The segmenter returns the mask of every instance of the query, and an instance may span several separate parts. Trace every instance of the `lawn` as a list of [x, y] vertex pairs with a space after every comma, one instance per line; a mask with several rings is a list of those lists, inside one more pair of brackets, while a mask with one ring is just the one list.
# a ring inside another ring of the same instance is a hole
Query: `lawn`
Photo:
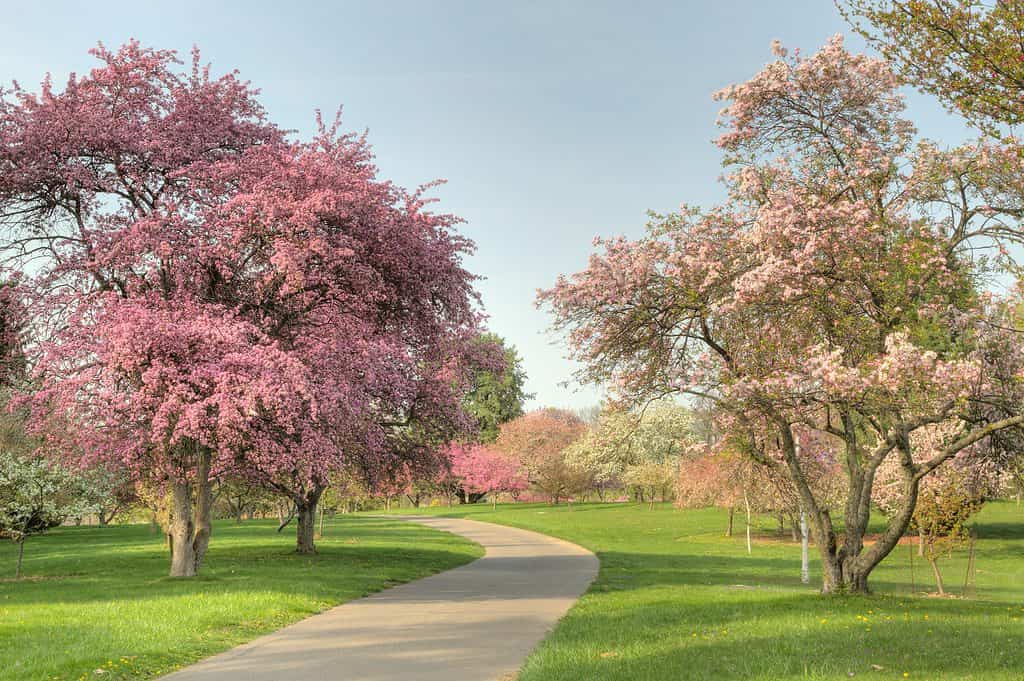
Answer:
[[[915, 556], [913, 590], [910, 567], [912, 546], [902, 546], [873, 574], [870, 597], [822, 597], [816, 593], [819, 574], [812, 550], [812, 586], [799, 583], [799, 545], [776, 537], [771, 518], [760, 521], [752, 555], [747, 555], [738, 518], [736, 537], [725, 539], [726, 515], [720, 510], [680, 511], [667, 506], [600, 504], [555, 507], [539, 505], [474, 506], [426, 509], [422, 511], [503, 523], [564, 538], [596, 551], [601, 561], [600, 575], [589, 591], [526, 662], [518, 681], [637, 681], [845, 679], [849, 678], [947, 680], [1024, 681], [1024, 511], [1009, 503], [993, 503], [978, 516], [977, 575], [972, 598], [940, 599], [919, 594], [934, 588], [929, 568]], [[966, 553], [945, 561], [946, 586], [958, 593], [964, 584]]]
[[167, 578], [168, 556], [162, 540], [143, 525], [57, 528], [44, 536], [30, 539], [26, 547], [25, 580], [12, 582], [16, 553], [9, 541], [0, 544], [0, 681], [104, 679], [110, 681], [151, 678], [343, 602], [400, 583], [466, 563], [482, 554], [480, 547], [458, 537], [401, 521], [340, 517], [325, 530], [326, 537], [318, 542], [319, 555], [308, 557], [294, 555], [294, 527], [276, 534], [274, 522], [250, 521], [240, 525], [218, 521], [201, 576], [193, 581]]

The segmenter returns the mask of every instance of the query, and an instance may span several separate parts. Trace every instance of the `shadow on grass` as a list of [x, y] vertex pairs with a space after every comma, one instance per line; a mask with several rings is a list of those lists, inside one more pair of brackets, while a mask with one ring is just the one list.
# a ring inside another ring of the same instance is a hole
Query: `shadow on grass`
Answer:
[[[0, 582], [5, 604], [67, 603], [76, 604], [114, 600], [148, 600], [197, 592], [224, 594], [260, 591], [285, 594], [304, 593], [324, 594], [324, 598], [350, 590], [355, 584], [380, 581], [383, 570], [393, 571], [399, 579], [384, 582], [381, 589], [408, 575], [457, 566], [472, 558], [463, 551], [449, 551], [429, 542], [429, 530], [416, 528], [400, 521], [361, 520], [331, 524], [328, 535], [318, 540], [318, 554], [301, 556], [293, 551], [294, 531], [277, 534], [273, 523], [217, 524], [200, 576], [185, 580], [168, 578], [169, 555], [162, 537], [150, 535], [147, 526], [82, 527], [58, 528], [46, 535], [32, 538], [26, 544], [24, 571], [27, 579]], [[9, 548], [0, 554], [0, 570], [13, 569], [16, 555]]]

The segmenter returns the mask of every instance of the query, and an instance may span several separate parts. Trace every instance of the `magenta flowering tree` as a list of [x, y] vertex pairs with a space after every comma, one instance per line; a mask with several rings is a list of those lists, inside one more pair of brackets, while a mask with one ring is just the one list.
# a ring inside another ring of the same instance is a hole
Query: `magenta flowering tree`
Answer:
[[252, 480], [289, 496], [299, 509], [298, 551], [312, 552], [313, 516], [330, 474], [355, 465], [371, 471], [396, 451], [415, 458], [424, 449], [393, 444], [432, 435], [441, 441], [468, 422], [458, 408], [468, 342], [477, 333], [472, 277], [460, 264], [471, 243], [454, 233], [455, 218], [429, 212], [427, 199], [378, 179], [366, 141], [324, 124], [311, 142], [291, 142], [266, 118], [251, 87], [233, 74], [215, 79], [194, 54], [192, 70], [181, 74], [174, 54], [129, 43], [119, 50], [94, 49], [101, 64], [84, 77], [72, 76], [61, 92], [45, 81], [38, 95], [16, 88], [0, 99], [0, 250], [6, 267], [26, 272], [18, 292], [27, 298], [36, 338], [29, 350], [36, 388], [27, 399], [39, 432], [66, 432], [65, 453], [87, 460], [113, 458], [140, 480], [166, 490], [171, 498], [172, 575], [193, 576], [201, 565], [210, 536], [211, 479], [223, 473]]
[[[744, 441], [744, 452], [787, 476], [806, 511], [823, 564], [824, 591], [867, 591], [870, 572], [893, 549], [910, 524], [922, 480], [966, 448], [1022, 424], [1020, 342], [1016, 333], [1004, 333], [996, 304], [974, 284], [994, 262], [977, 256], [986, 248], [1007, 258], [1007, 244], [1021, 239], [1017, 221], [1024, 212], [1012, 178], [1019, 176], [1021, 156], [1017, 147], [987, 143], [947, 151], [915, 139], [913, 125], [903, 118], [897, 80], [884, 61], [848, 53], [836, 37], [814, 56], [789, 58], [776, 44], [776, 59], [749, 81], [722, 91], [724, 133], [718, 141], [726, 156], [728, 201], [708, 211], [685, 207], [677, 214], [655, 218], [645, 239], [608, 239], [585, 271], [561, 280], [540, 299], [554, 311], [557, 327], [566, 331], [585, 380], [611, 383], [623, 399], [639, 403], [672, 392], [695, 395], [714, 405], [719, 430]], [[833, 442], [846, 479], [841, 508], [833, 508], [812, 486], [798, 447], [798, 432], [810, 431]], [[874, 476], [885, 461], [896, 461], [903, 497], [878, 541], [865, 547]], [[957, 425], [927, 459], [915, 459], [914, 431], [951, 420]], [[843, 536], [833, 528], [832, 511], [844, 516]]]
[[467, 498], [473, 494], [485, 494], [491, 496], [492, 504], [496, 504], [497, 493], [517, 493], [528, 488], [528, 480], [526, 474], [514, 460], [481, 444], [452, 443], [447, 447], [446, 454], [450, 463], [451, 474], [460, 481], [463, 491]]

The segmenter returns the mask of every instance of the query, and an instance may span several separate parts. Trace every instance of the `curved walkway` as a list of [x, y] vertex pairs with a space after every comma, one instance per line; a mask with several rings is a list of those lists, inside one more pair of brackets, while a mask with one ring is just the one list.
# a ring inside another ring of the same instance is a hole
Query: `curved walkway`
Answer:
[[408, 516], [403, 519], [464, 536], [486, 548], [485, 556], [467, 565], [354, 600], [165, 677], [165, 681], [490, 681], [513, 678], [526, 657], [590, 584], [597, 572], [598, 562], [593, 554], [574, 544], [529, 531], [464, 519]]

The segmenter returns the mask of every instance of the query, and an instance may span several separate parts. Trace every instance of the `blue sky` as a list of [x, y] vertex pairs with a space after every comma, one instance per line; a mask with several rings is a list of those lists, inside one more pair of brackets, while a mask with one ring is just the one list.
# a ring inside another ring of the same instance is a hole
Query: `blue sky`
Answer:
[[[594, 235], [641, 234], [648, 208], [665, 213], [684, 202], [708, 205], [721, 197], [719, 155], [710, 140], [717, 135], [714, 123], [720, 105], [710, 100], [712, 91], [749, 77], [769, 60], [772, 38], [811, 53], [835, 32], [847, 33], [849, 46], [862, 49], [829, 0], [624, 2], [558, 1], [539, 2], [443, 1], [340, 2], [280, 1], [148, 3], [136, 2], [1, 2], [5, 20], [0, 28], [0, 81], [33, 85], [49, 70], [57, 83], [92, 66], [87, 50], [100, 40], [113, 47], [133, 37], [147, 45], [186, 52], [197, 44], [217, 72], [236, 68], [262, 90], [262, 102], [279, 125], [309, 133], [316, 107], [328, 113], [343, 104], [346, 128], [368, 129], [382, 175], [408, 187], [442, 177], [449, 183], [436, 192], [442, 209], [464, 217], [463, 231], [479, 244], [469, 269], [487, 278], [479, 284], [492, 329], [516, 345], [524, 359], [536, 405], [584, 407], [600, 400], [599, 390], [570, 383], [572, 370], [563, 345], [548, 333], [549, 319], [532, 305], [536, 289], [550, 286], [558, 274], [583, 268]], [[911, 94], [910, 109], [923, 134], [951, 143], [964, 138], [964, 128], [927, 98]]]

